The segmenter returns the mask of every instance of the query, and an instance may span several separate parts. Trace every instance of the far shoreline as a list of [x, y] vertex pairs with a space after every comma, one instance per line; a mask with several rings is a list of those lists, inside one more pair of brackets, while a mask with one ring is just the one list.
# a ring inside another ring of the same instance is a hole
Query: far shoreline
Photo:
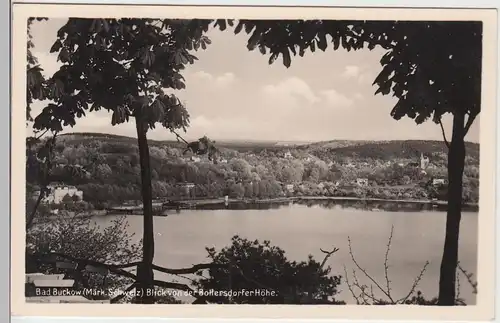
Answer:
[[[202, 199], [192, 199], [176, 200], [172, 202], [178, 206], [176, 207], [172, 205], [161, 208], [162, 211], [183, 210], [196, 209], [201, 210], [205, 207], [220, 205], [226, 205], [224, 206], [239, 204], [239, 205], [250, 204], [262, 204], [308, 202], [326, 202], [330, 201], [347, 202], [375, 203], [423, 205], [442, 208], [446, 208], [448, 204], [447, 201], [439, 200], [422, 200], [400, 199], [367, 198], [357, 197], [321, 196], [293, 196], [291, 197], [286, 197], [262, 199], [256, 199], [246, 198], [238, 199], [232, 198], [225, 200], [224, 198]], [[142, 215], [142, 207], [138, 206], [119, 206], [106, 209], [107, 214], [125, 214]], [[462, 203], [463, 208], [476, 210], [473, 212], [478, 212], [479, 207], [478, 203]], [[158, 214], [153, 214], [156, 216], [165, 216]]]
[[[287, 197], [263, 199], [228, 199], [227, 204], [225, 198], [211, 199], [203, 199], [181, 200], [174, 201], [180, 204], [184, 204], [182, 208], [168, 207], [164, 208], [159, 212], [154, 212], [153, 216], [158, 217], [166, 217], [171, 211], [194, 210], [220, 210], [225, 209], [230, 205], [240, 205], [239, 210], [245, 210], [244, 205], [275, 204], [279, 204], [283, 205], [287, 203], [302, 202], [326, 202], [330, 201], [345, 202], [377, 203], [385, 203], [397, 206], [391, 210], [385, 210], [389, 212], [394, 211], [409, 211], [399, 205], [405, 204], [410, 205], [430, 206], [433, 208], [426, 210], [416, 210], [417, 212], [422, 211], [431, 211], [446, 212], [447, 201], [431, 200], [404, 200], [390, 199], [370, 198], [323, 196], [306, 196], [296, 197]], [[77, 218], [114, 216], [125, 215], [142, 216], [142, 207], [138, 206], [119, 206], [101, 210], [95, 210], [77, 213], [73, 211], [67, 211], [67, 216]], [[462, 208], [462, 212], [479, 212], [479, 207], [477, 203], [463, 203]], [[42, 218], [38, 218], [35, 222], [42, 223], [48, 220], [58, 219], [59, 215], [53, 214]], [[370, 212], [379, 211], [383, 211], [385, 209], [373, 208], [369, 208], [362, 211]], [[211, 206], [226, 206], [219, 209], [203, 208]]]

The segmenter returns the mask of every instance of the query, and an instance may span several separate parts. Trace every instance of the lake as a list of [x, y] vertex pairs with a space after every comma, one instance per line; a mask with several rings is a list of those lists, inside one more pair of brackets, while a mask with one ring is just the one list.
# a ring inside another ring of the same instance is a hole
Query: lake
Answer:
[[[384, 258], [392, 224], [394, 229], [389, 258], [389, 277], [394, 298], [403, 298], [408, 292], [427, 260], [429, 264], [418, 289], [422, 291], [428, 299], [438, 295], [439, 270], [444, 240], [446, 212], [428, 210], [420, 211], [371, 211], [359, 208], [336, 205], [308, 204], [310, 205], [289, 204], [268, 208], [193, 210], [172, 211], [167, 217], [155, 217], [155, 265], [171, 268], [189, 267], [194, 264], [208, 262], [205, 247], [214, 247], [218, 250], [230, 244], [232, 236], [236, 234], [243, 238], [267, 240], [285, 250], [287, 257], [292, 260], [306, 260], [310, 253], [320, 263], [324, 257], [320, 249], [330, 250], [336, 247], [340, 249], [326, 263], [332, 267], [332, 273], [344, 276], [344, 264], [347, 269], [350, 281], [352, 281], [352, 270], [356, 268], [358, 280], [363, 284], [371, 284], [355, 266], [349, 253], [348, 236], [351, 240], [352, 250], [357, 262], [375, 279], [385, 287]], [[459, 260], [464, 269], [475, 275], [477, 271], [477, 246], [478, 212], [464, 212], [462, 216], [460, 239]], [[461, 289], [460, 296], [470, 305], [475, 304], [475, 295], [462, 274], [460, 280]], [[135, 232], [138, 240], [142, 235], [142, 216], [127, 216], [131, 231]], [[340, 286], [340, 293], [336, 298], [350, 303], [354, 301], [344, 281]], [[94, 217], [97, 224], [105, 227], [115, 216], [108, 216]], [[154, 276], [158, 279], [172, 279], [161, 273]], [[381, 295], [375, 290], [375, 296]]]

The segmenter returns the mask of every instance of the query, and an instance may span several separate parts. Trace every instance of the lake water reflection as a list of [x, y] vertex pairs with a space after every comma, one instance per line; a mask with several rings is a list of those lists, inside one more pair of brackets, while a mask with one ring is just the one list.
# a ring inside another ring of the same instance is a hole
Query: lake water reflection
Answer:
[[[389, 272], [394, 298], [400, 298], [406, 295], [427, 260], [429, 264], [418, 289], [430, 297], [437, 296], [440, 264], [444, 239], [446, 212], [412, 207], [399, 206], [399, 212], [387, 207], [352, 203], [348, 205], [328, 202], [311, 202], [304, 204], [293, 203], [248, 205], [231, 205], [227, 208], [219, 206], [211, 206], [212, 209], [171, 211], [167, 217], [155, 217], [154, 223], [156, 236], [155, 261], [157, 265], [173, 268], [187, 267], [197, 263], [208, 262], [205, 247], [222, 248], [230, 244], [231, 237], [236, 234], [244, 238], [267, 240], [285, 250], [288, 258], [294, 260], [305, 260], [310, 253], [320, 262], [324, 257], [319, 248], [328, 249], [335, 247], [341, 249], [329, 259], [328, 263], [332, 268], [332, 273], [344, 275], [344, 264], [350, 274], [355, 267], [349, 254], [348, 241], [350, 237], [354, 254], [358, 263], [379, 282], [385, 282], [384, 269], [384, 256], [392, 224], [394, 229], [389, 261]], [[478, 212], [464, 212], [462, 218], [459, 257], [462, 267], [475, 275], [477, 267], [477, 246]], [[127, 216], [131, 229], [139, 240], [142, 235], [142, 216]], [[475, 304], [475, 296], [462, 275], [461, 296], [470, 305]], [[344, 281], [338, 298], [352, 303], [353, 299]], [[115, 216], [95, 217], [97, 224], [106, 225]], [[369, 281], [358, 272], [359, 281], [369, 285]], [[157, 273], [156, 278], [171, 278]]]

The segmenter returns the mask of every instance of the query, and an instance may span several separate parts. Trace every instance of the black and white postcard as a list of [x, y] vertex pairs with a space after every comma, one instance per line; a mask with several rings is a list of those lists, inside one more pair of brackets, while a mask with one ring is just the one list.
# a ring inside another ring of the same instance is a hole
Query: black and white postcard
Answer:
[[276, 317], [487, 320], [493, 317], [494, 291], [494, 196], [495, 192], [496, 14], [495, 10], [260, 7], [61, 5], [15, 4], [13, 17], [12, 122], [12, 298], [14, 315], [218, 317]]

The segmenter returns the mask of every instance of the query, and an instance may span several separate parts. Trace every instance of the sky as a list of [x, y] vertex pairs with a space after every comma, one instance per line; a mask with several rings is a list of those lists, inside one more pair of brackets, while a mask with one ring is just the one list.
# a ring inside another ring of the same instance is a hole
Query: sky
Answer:
[[[206, 35], [213, 41], [206, 50], [195, 53], [199, 60], [187, 67], [183, 74], [186, 80], [186, 89], [179, 92], [178, 96], [185, 104], [190, 115], [190, 126], [182, 137], [194, 139], [207, 135], [211, 139], [222, 140], [324, 141], [329, 140], [443, 140], [440, 127], [430, 121], [420, 125], [407, 118], [397, 121], [390, 116], [390, 112], [397, 100], [391, 96], [375, 95], [376, 87], [371, 84], [382, 68], [379, 62], [384, 52], [380, 50], [364, 50], [348, 52], [344, 50], [308, 53], [302, 57], [294, 57], [290, 68], [284, 67], [280, 58], [272, 65], [268, 65], [268, 58], [258, 51], [249, 51], [246, 46], [247, 35], [235, 35], [230, 31], [210, 30]], [[47, 76], [52, 75], [60, 67], [55, 54], [49, 54], [49, 50], [55, 39], [58, 30], [67, 20], [58, 18], [36, 23], [31, 27], [35, 47], [33, 51]], [[79, 119], [73, 128], [68, 128], [63, 132], [101, 132], [136, 137], [134, 123], [111, 126], [111, 114], [105, 111], [88, 113], [86, 117]], [[150, 139], [165, 140], [175, 138], [167, 130], [158, 127], [147, 135]], [[477, 119], [466, 137], [468, 141], [479, 142], [479, 120]], [[443, 121], [449, 139], [451, 135], [451, 119], [448, 114]], [[45, 105], [37, 101], [33, 107], [34, 116]]]

